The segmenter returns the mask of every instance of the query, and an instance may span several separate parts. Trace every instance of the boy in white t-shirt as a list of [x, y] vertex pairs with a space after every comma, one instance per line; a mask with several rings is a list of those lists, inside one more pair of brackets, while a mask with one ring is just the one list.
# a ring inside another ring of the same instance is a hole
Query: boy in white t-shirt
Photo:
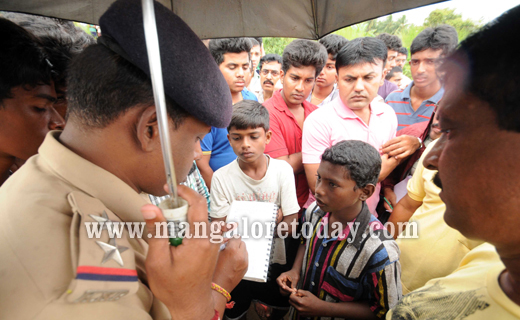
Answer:
[[[264, 154], [265, 146], [269, 143], [271, 136], [269, 129], [269, 114], [266, 108], [256, 101], [244, 100], [235, 104], [231, 122], [228, 128], [228, 139], [237, 157], [236, 160], [216, 171], [212, 179], [210, 215], [213, 220], [226, 220], [232, 201], [258, 201], [275, 203], [279, 209], [277, 221], [277, 235], [287, 236], [287, 230], [278, 229], [281, 221], [290, 225], [295, 225], [299, 209], [292, 167], [285, 161], [274, 159]], [[284, 239], [275, 238], [273, 259], [270, 268], [270, 279], [265, 283], [259, 283], [243, 280], [231, 294], [236, 305], [231, 309], [227, 310], [225, 315], [229, 319], [240, 319], [245, 316], [252, 300], [258, 300], [265, 304], [271, 319], [281, 319], [289, 306], [287, 297], [281, 296], [276, 281], [277, 276], [291, 267], [293, 261], [286, 261]]]

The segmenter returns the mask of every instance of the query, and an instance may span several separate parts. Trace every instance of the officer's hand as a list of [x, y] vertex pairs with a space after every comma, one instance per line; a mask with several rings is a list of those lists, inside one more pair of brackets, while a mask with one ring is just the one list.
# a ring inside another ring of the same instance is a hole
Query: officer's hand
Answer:
[[168, 238], [155, 238], [156, 223], [167, 222], [161, 211], [157, 206], [149, 204], [142, 207], [141, 211], [146, 222], [147, 229], [151, 236], [148, 238], [149, 248], [146, 260], [146, 268], [149, 285], [155, 296], [167, 306], [173, 319], [211, 319], [214, 314], [214, 302], [212, 294], [211, 285], [218, 255], [220, 243], [211, 243], [208, 234], [209, 230], [206, 200], [195, 191], [185, 186], [178, 185], [178, 195], [187, 201], [189, 206], [187, 218], [191, 234], [195, 229], [195, 224], [206, 225], [206, 228], [199, 228], [207, 233], [200, 233], [203, 237], [193, 238], [185, 237], [181, 245], [174, 247], [170, 245]]
[[245, 243], [240, 238], [231, 238], [227, 243], [226, 248], [220, 252], [218, 259], [217, 265], [213, 279], [213, 282], [230, 292], [235, 288], [242, 279], [248, 268], [248, 254]]

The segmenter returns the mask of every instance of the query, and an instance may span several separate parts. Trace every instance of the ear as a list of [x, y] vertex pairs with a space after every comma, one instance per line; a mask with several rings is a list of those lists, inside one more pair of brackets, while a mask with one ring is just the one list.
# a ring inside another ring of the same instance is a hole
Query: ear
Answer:
[[284, 77], [285, 75], [283, 70], [280, 70], [280, 78], [279, 80], [282, 85], [283, 85]]
[[139, 147], [145, 152], [150, 152], [154, 150], [160, 145], [160, 139], [159, 135], [157, 119], [155, 106], [149, 106], [142, 112], [137, 120], [136, 131], [136, 139], [139, 143]]
[[371, 184], [367, 184], [364, 188], [360, 188], [361, 193], [359, 197], [359, 198], [361, 201], [365, 201], [372, 196], [375, 191], [375, 185]]
[[382, 77], [380, 82], [380, 86], [383, 86], [384, 84], [385, 79], [387, 74], [388, 74], [389, 71], [385, 69], [384, 69], [382, 73]]
[[338, 73], [336, 71], [335, 78], [335, 83], [338, 83], [339, 79]]
[[230, 144], [231, 144], [231, 141], [229, 133], [227, 134], [227, 138]]
[[266, 133], [266, 145], [269, 144], [270, 140], [271, 140], [272, 134], [271, 130], [268, 130]]

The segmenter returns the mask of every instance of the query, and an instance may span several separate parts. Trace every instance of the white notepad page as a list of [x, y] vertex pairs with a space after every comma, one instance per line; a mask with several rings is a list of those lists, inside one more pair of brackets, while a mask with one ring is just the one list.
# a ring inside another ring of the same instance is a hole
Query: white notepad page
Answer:
[[226, 222], [238, 222], [238, 228], [230, 232], [227, 236], [229, 237], [235, 234], [240, 234], [247, 247], [249, 267], [243, 279], [252, 281], [263, 282], [267, 281], [271, 249], [273, 242], [273, 234], [278, 208], [276, 204], [267, 202], [245, 201], [234, 201], [231, 205], [231, 207], [227, 217]]

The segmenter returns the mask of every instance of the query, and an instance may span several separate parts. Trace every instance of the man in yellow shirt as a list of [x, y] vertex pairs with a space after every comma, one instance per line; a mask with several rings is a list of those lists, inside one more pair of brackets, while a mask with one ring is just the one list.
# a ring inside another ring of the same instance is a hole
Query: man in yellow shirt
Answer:
[[[520, 196], [520, 182], [518, 178], [520, 171], [520, 114], [519, 103], [520, 99], [519, 76], [520, 62], [511, 44], [520, 40], [520, 36], [517, 31], [520, 27], [520, 7], [515, 7], [461, 43], [457, 51], [446, 60], [440, 70], [445, 80], [445, 95], [439, 106], [439, 119], [443, 134], [424, 160], [425, 168], [439, 170], [440, 197], [446, 205], [444, 216], [446, 223], [468, 238], [487, 242], [468, 253], [462, 261], [460, 267], [449, 276], [432, 280], [423, 287], [410, 293], [387, 315], [387, 319], [520, 319], [520, 233], [517, 228], [520, 223]], [[489, 59], [489, 55], [497, 58], [492, 63]]]
[[388, 221], [394, 223], [394, 230], [398, 230], [399, 223], [409, 221], [409, 223], [401, 234], [393, 233], [401, 251], [400, 260], [401, 264], [403, 295], [422, 286], [431, 279], [446, 276], [453, 272], [459, 265], [462, 259], [469, 251], [483, 242], [478, 240], [469, 240], [458, 231], [448, 226], [443, 219], [445, 205], [439, 197], [441, 189], [433, 182], [438, 170], [424, 169], [423, 162], [424, 158], [437, 142], [433, 141], [428, 146], [419, 160], [413, 176], [408, 182], [408, 193], [399, 201]]

